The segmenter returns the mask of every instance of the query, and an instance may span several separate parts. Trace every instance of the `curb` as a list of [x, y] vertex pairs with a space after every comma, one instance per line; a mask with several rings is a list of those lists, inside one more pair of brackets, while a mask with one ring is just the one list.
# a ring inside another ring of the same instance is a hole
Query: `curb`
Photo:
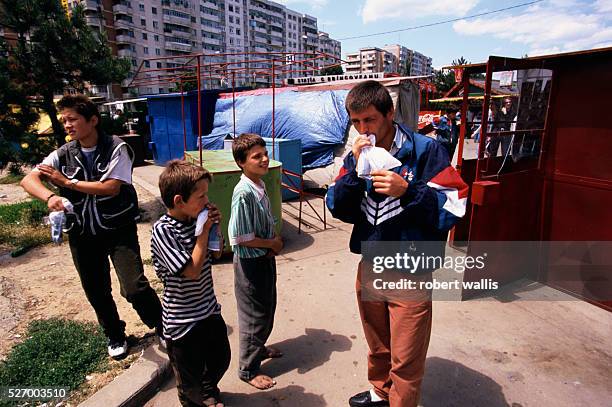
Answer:
[[154, 344], [145, 349], [139, 359], [123, 373], [79, 405], [79, 407], [141, 407], [147, 402], [164, 382], [173, 374], [167, 354], [161, 350], [158, 344]]

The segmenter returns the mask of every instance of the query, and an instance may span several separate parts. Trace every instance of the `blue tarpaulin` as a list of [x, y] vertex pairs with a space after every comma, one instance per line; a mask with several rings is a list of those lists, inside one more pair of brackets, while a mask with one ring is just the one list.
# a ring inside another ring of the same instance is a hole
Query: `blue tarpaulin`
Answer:
[[[308, 92], [286, 91], [275, 95], [275, 138], [301, 140], [303, 169], [309, 169], [325, 166], [333, 163], [334, 149], [343, 145], [344, 139], [349, 123], [349, 118], [344, 105], [348, 90], [338, 90], [334, 91], [318, 91]], [[247, 133], [255, 133], [265, 137], [272, 137], [272, 94], [254, 95], [237, 97], [235, 102], [236, 116], [236, 134]], [[202, 137], [202, 146], [206, 149], [222, 149], [225, 136], [234, 132], [232, 106], [232, 99], [218, 99], [216, 104], [213, 129], [210, 134]]]

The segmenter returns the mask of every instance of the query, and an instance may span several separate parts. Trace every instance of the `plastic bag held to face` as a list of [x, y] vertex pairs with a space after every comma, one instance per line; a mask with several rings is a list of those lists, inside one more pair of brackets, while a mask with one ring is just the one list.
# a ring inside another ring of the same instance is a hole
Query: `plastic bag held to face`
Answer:
[[[208, 249], [214, 251], [219, 251], [222, 249], [221, 246], [220, 237], [218, 231], [218, 223], [214, 223], [211, 228], [209, 232]], [[194, 233], [195, 236], [199, 236], [203, 232], [203, 228], [208, 218], [208, 209], [206, 208], [200, 212], [196, 221], [196, 227]]]
[[376, 140], [376, 136], [369, 133], [368, 138], [372, 145], [364, 147], [361, 150], [357, 164], [357, 173], [360, 178], [369, 179], [371, 178], [371, 172], [377, 170], [390, 170], [402, 165], [402, 163], [385, 149], [375, 146]]

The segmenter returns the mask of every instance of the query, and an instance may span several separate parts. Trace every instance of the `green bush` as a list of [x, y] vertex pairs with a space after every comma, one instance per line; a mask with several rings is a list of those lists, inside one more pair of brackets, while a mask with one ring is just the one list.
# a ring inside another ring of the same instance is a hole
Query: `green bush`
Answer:
[[0, 363], [0, 386], [67, 387], [72, 390], [78, 387], [85, 379], [87, 374], [102, 369], [106, 360], [106, 339], [100, 328], [95, 324], [72, 321], [61, 319], [33, 321], [29, 326], [25, 341], [17, 345], [12, 349], [5, 362]]

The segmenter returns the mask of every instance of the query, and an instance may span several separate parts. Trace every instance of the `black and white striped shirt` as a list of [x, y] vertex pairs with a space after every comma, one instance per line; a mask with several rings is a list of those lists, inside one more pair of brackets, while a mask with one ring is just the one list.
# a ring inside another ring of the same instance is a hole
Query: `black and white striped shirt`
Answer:
[[157, 275], [165, 285], [162, 299], [164, 336], [173, 340], [177, 340], [187, 333], [197, 322], [206, 318], [213, 314], [219, 314], [221, 308], [216, 299], [213, 286], [210, 257], [207, 258], [202, 268], [202, 272], [196, 280], [187, 279], [181, 275], [185, 267], [191, 260], [196, 238], [194, 234], [195, 222], [184, 223], [166, 214], [161, 217], [153, 226], [151, 244], [153, 265]]

